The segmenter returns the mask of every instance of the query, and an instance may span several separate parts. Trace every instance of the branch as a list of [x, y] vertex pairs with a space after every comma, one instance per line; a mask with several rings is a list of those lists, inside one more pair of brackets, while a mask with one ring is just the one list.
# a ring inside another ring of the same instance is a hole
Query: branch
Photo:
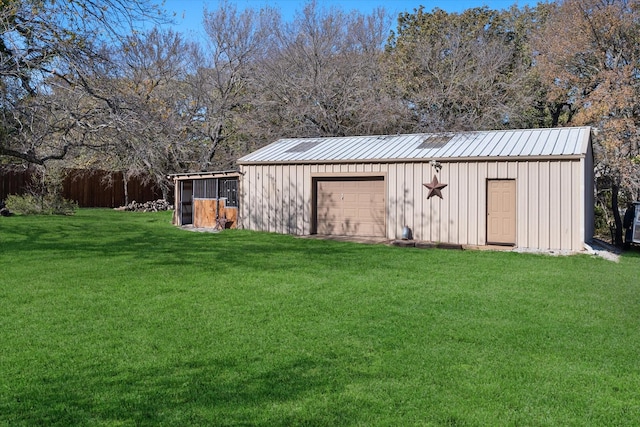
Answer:
[[26, 161], [26, 162], [34, 164], [43, 165], [44, 161], [36, 157], [34, 153], [30, 151], [26, 153], [4, 147], [0, 147], [0, 155], [8, 156], [11, 157]]

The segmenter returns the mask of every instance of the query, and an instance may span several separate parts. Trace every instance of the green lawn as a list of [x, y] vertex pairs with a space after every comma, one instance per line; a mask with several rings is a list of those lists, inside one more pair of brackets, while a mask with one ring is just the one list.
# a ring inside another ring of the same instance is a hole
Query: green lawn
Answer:
[[171, 226], [169, 212], [149, 214], [85, 209], [70, 217], [0, 217], [0, 426], [60, 425], [109, 426], [173, 425], [270, 426], [415, 426], [638, 426], [640, 422], [640, 258], [636, 254], [624, 255], [619, 263], [588, 256], [557, 257], [501, 252], [426, 250], [302, 239], [286, 236], [231, 230], [216, 234], [187, 232]]

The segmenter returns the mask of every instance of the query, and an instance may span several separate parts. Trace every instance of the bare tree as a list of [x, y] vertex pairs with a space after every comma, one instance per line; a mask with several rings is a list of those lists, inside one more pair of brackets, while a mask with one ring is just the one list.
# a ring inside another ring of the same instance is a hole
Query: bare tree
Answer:
[[514, 8], [509, 11], [498, 12], [485, 8], [469, 9], [460, 14], [446, 12], [437, 8], [429, 14], [421, 7], [412, 13], [404, 13], [399, 18], [398, 33], [391, 35], [387, 49], [387, 73], [390, 87], [413, 113], [416, 129], [426, 131], [468, 130], [509, 128], [535, 124], [529, 123], [532, 116], [531, 106], [535, 104], [537, 93], [534, 76], [531, 72], [531, 57], [526, 48], [526, 19], [531, 20], [529, 10], [520, 11]]
[[[157, 16], [159, 9], [147, 0], [136, 0], [125, 3], [118, 0], [100, 0], [88, 2], [67, 1], [9, 0], [0, 4], [0, 78], [1, 116], [0, 155], [29, 163], [42, 165], [50, 160], [65, 158], [73, 149], [81, 146], [85, 141], [84, 136], [103, 125], [92, 120], [96, 116], [90, 111], [76, 110], [84, 96], [92, 97], [101, 108], [107, 108], [115, 115], [119, 107], [96, 88], [91, 74], [106, 61], [104, 45], [121, 40], [125, 34], [147, 17]], [[64, 101], [65, 96], [69, 98], [69, 102]]]
[[253, 74], [256, 93], [260, 96], [256, 119], [266, 135], [291, 136], [334, 136], [373, 133], [385, 133], [399, 130], [398, 122], [403, 121], [399, 103], [390, 98], [383, 89], [384, 80], [380, 66], [384, 43], [390, 27], [391, 20], [384, 10], [380, 9], [367, 16], [354, 11], [348, 14], [338, 9], [321, 9], [315, 1], [310, 1], [291, 23], [275, 30], [276, 37], [268, 55], [257, 65]]
[[166, 197], [170, 184], [167, 180], [167, 174], [191, 169], [189, 163], [192, 159], [193, 143], [188, 134], [198, 110], [191, 96], [188, 82], [195, 70], [191, 53], [196, 47], [190, 42], [186, 42], [177, 32], [154, 29], [147, 33], [130, 36], [115, 56], [112, 65], [120, 70], [117, 80], [106, 81], [106, 86], [113, 91], [112, 97], [117, 97], [126, 118], [111, 134], [113, 149], [101, 153], [108, 161], [112, 168], [122, 170], [126, 177], [138, 176], [150, 179], [161, 188]]
[[[189, 160], [187, 130], [191, 121], [192, 110], [185, 81], [191, 68], [189, 62], [192, 46], [175, 33], [155, 29], [147, 33], [134, 34], [123, 39], [117, 47], [102, 50], [100, 54], [104, 61], [87, 62], [81, 72], [82, 83], [69, 76], [63, 79], [51, 78], [49, 93], [37, 95], [22, 103], [26, 113], [30, 113], [41, 120], [33, 124], [28, 133], [31, 143], [42, 140], [41, 154], [51, 145], [55, 149], [63, 143], [65, 148], [64, 159], [66, 166], [90, 170], [102, 169], [122, 171], [125, 181], [125, 194], [128, 179], [135, 176], [154, 182], [167, 197], [170, 185], [166, 174], [187, 169], [181, 162]], [[55, 157], [39, 159], [44, 163], [50, 163]]]
[[199, 143], [199, 169], [224, 168], [231, 166], [242, 148], [237, 145], [241, 144], [245, 115], [252, 107], [252, 101], [255, 97], [248, 86], [248, 82], [255, 63], [265, 56], [274, 29], [280, 25], [280, 15], [276, 10], [268, 7], [258, 10], [249, 8], [242, 11], [227, 1], [220, 3], [217, 9], [204, 12], [204, 26], [208, 37], [206, 46], [195, 54], [194, 62], [198, 64], [197, 72], [190, 77], [191, 98], [197, 107], [198, 117], [193, 122], [191, 137]]

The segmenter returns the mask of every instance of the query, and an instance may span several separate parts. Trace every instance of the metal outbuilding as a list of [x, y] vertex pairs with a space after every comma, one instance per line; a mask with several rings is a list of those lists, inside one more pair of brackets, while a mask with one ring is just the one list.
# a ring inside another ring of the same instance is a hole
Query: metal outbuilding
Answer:
[[240, 226], [247, 229], [298, 235], [316, 234], [382, 237], [390, 240], [401, 239], [403, 231], [408, 225], [415, 240], [478, 246], [493, 244], [548, 250], [580, 251], [593, 235], [594, 183], [590, 127], [399, 135], [281, 139], [239, 159]]

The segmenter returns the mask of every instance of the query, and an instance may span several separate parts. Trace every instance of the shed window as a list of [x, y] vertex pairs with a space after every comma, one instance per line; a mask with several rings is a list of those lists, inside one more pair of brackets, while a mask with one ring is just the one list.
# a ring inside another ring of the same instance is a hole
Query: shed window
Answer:
[[208, 178], [210, 179], [197, 179], [193, 181], [193, 197], [199, 199], [210, 199], [227, 198], [226, 206], [234, 207], [238, 207], [238, 197], [237, 193], [238, 185], [238, 180], [234, 178], [225, 179]]
[[216, 186], [216, 179], [200, 179], [198, 180], [194, 180], [194, 184], [193, 188], [194, 198], [215, 199], [217, 191]]
[[220, 198], [226, 198], [226, 206], [233, 207], [238, 207], [238, 197], [237, 193], [238, 185], [238, 179], [220, 179]]

